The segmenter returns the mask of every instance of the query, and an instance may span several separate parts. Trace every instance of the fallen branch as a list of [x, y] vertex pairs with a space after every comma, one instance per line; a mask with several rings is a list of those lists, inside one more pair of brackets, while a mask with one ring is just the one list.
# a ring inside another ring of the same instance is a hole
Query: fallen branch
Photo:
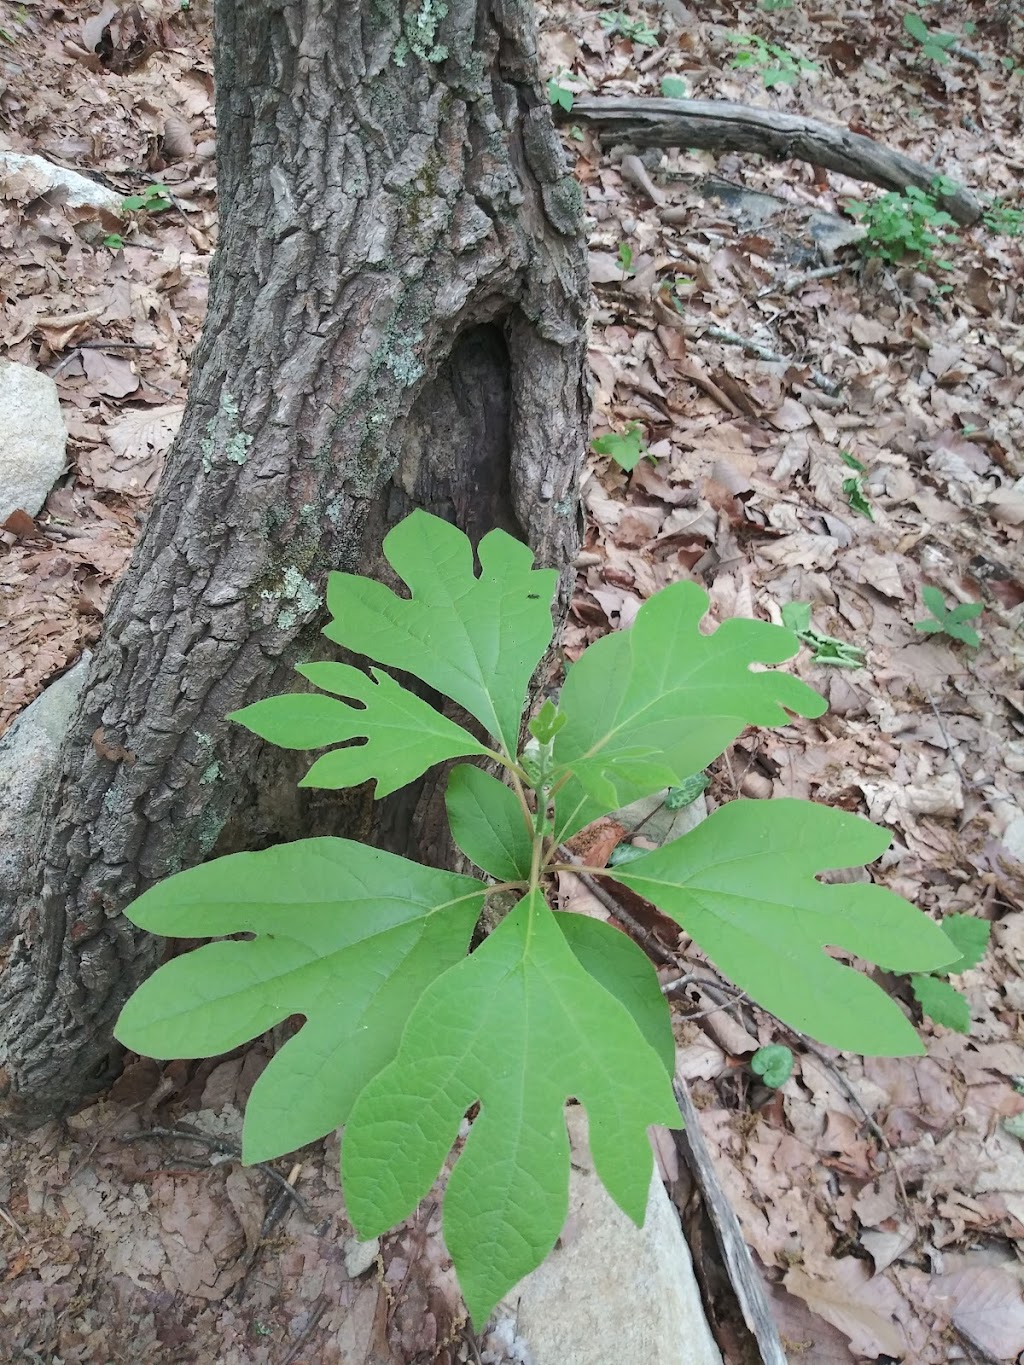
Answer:
[[[597, 127], [602, 135], [642, 146], [668, 146], [716, 151], [756, 153], [776, 160], [797, 159], [899, 192], [911, 185], [930, 193], [939, 170], [890, 149], [850, 129], [774, 110], [721, 101], [679, 100], [659, 98], [583, 96], [573, 101], [571, 122]], [[957, 184], [947, 193], [935, 194], [936, 202], [960, 224], [967, 227], [980, 219], [982, 208], [970, 190]]]
[[684, 1129], [673, 1133], [677, 1147], [694, 1177], [710, 1219], [746, 1325], [757, 1343], [763, 1365], [787, 1365], [787, 1357], [782, 1345], [761, 1277], [757, 1270], [745, 1241], [737, 1218], [719, 1181], [713, 1162], [702, 1135], [698, 1116], [690, 1098], [685, 1082], [678, 1075], [673, 1083], [676, 1100], [685, 1125]]

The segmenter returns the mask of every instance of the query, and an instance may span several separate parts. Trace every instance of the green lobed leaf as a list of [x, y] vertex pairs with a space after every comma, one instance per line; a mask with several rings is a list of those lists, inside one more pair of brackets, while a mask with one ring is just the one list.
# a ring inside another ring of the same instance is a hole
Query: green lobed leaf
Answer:
[[991, 923], [972, 915], [958, 914], [945, 916], [941, 922], [941, 928], [962, 956], [948, 968], [949, 973], [956, 975], [976, 967], [984, 957], [989, 943], [991, 927]]
[[810, 603], [792, 601], [782, 606], [781, 613], [783, 625], [797, 635], [810, 630], [812, 609]]
[[413, 1009], [395, 1060], [368, 1084], [353, 1108], [343, 1141], [342, 1170], [347, 1210], [361, 1237], [380, 1233], [408, 1215], [436, 1180], [468, 1109], [478, 1100], [482, 1106], [448, 1181], [444, 1207], [444, 1236], [474, 1323], [480, 1327], [498, 1300], [546, 1257], [562, 1229], [568, 1208], [569, 1151], [564, 1115], [565, 1100], [573, 1095], [586, 1107], [594, 1166], [613, 1198], [637, 1224], [643, 1220], [653, 1166], [647, 1127], [657, 1123], [678, 1127], [679, 1115], [663, 1063], [646, 1041], [629, 1011], [582, 968], [538, 890], [525, 897], [477, 950], [430, 986]]
[[558, 710], [550, 697], [546, 699], [537, 713], [530, 721], [528, 726], [529, 734], [542, 745], [549, 744], [560, 729], [564, 727], [566, 717]]
[[454, 768], [449, 777], [445, 798], [447, 812], [453, 838], [460, 849], [479, 867], [501, 881], [528, 880], [530, 875], [533, 847], [532, 829], [528, 828], [524, 812], [514, 793], [493, 775], [471, 765], [462, 764]]
[[947, 618], [943, 628], [948, 635], [964, 643], [973, 648], [978, 648], [980, 644], [980, 637], [974, 629], [966, 625]]
[[922, 589], [922, 598], [927, 608], [938, 621], [944, 621], [947, 611], [942, 593], [932, 585], [924, 585]]
[[348, 740], [365, 738], [367, 743], [338, 749], [317, 759], [299, 785], [303, 787], [338, 789], [357, 786], [372, 778], [376, 779], [375, 797], [379, 800], [422, 775], [431, 766], [450, 758], [474, 754], [486, 755], [489, 751], [465, 730], [379, 669], [371, 669], [372, 677], [353, 667], [341, 663], [325, 662], [299, 665], [297, 671], [320, 688], [361, 704], [357, 706], [318, 694], [291, 694], [265, 699], [230, 714], [228, 718], [280, 747], [299, 749], [320, 748]]
[[962, 994], [946, 980], [932, 975], [915, 975], [911, 977], [912, 990], [924, 1014], [938, 1024], [964, 1034], [969, 1034], [971, 1021], [969, 1004]]
[[171, 877], [137, 898], [124, 912], [140, 928], [172, 938], [249, 933], [255, 938], [213, 943], [167, 963], [137, 989], [122, 1010], [114, 1033], [122, 1044], [144, 1055], [160, 1058], [217, 1056], [259, 1035], [296, 1013], [307, 1022], [276, 1054], [253, 1088], [244, 1119], [243, 1151], [246, 1162], [265, 1160], [294, 1150], [342, 1125], [358, 1092], [394, 1056], [407, 1017], [426, 986], [464, 955], [483, 902], [485, 887], [475, 879], [426, 868], [402, 858], [341, 838], [312, 838], [258, 852], [228, 855]]
[[[639, 461], [650, 453], [645, 441], [641, 427], [637, 422], [631, 422], [624, 433], [610, 432], [592, 440], [591, 445], [595, 453], [612, 458], [621, 468], [628, 472], [635, 468]], [[625, 272], [630, 271], [632, 260], [632, 250], [626, 243], [619, 247], [620, 263]], [[623, 255], [624, 249], [628, 254], [628, 260]]]
[[605, 922], [581, 914], [558, 912], [556, 921], [572, 951], [585, 970], [623, 1004], [632, 1016], [644, 1037], [660, 1058], [670, 1078], [674, 1075], [676, 1050], [669, 1005], [661, 990], [655, 970], [649, 958], [628, 935]]
[[962, 622], [980, 615], [984, 608], [983, 603], [979, 602], [961, 603], [947, 613], [947, 622]]
[[610, 873], [677, 920], [722, 971], [757, 1002], [791, 1026], [831, 1046], [871, 1055], [893, 1056], [923, 1053], [923, 1044], [897, 1004], [867, 976], [827, 955], [825, 946], [839, 947], [891, 970], [901, 972], [929, 971], [954, 962], [956, 950], [938, 925], [906, 901], [881, 886], [860, 883], [825, 885], [815, 878], [825, 869], [859, 866], [878, 857], [889, 844], [889, 834], [860, 817], [825, 806], [786, 798], [767, 801], [734, 801], [720, 808], [690, 833]]
[[569, 720], [554, 740], [555, 778], [564, 782], [556, 797], [556, 834], [561, 841], [604, 814], [664, 788], [677, 785], [712, 762], [749, 724], [767, 726], [788, 724], [791, 712], [818, 717], [827, 703], [801, 680], [781, 671], [751, 672], [750, 664], [777, 664], [797, 654], [798, 643], [792, 632], [761, 621], [730, 619], [706, 636], [698, 628], [708, 608], [708, 595], [694, 583], [680, 582], [661, 590], [641, 607], [631, 629], [606, 636], [588, 648], [569, 670], [559, 704]]
[[402, 598], [380, 583], [357, 575], [334, 573], [329, 577], [328, 604], [334, 619], [324, 630], [329, 639], [381, 663], [407, 671], [465, 708], [513, 754], [517, 746], [520, 722], [530, 677], [552, 638], [551, 605], [558, 577], [554, 570], [532, 570], [533, 555], [528, 547], [498, 529], [481, 538], [477, 551], [481, 572], [475, 576], [472, 543], [459, 529], [418, 509], [396, 526], [383, 541], [384, 555], [412, 592], [411, 599]]

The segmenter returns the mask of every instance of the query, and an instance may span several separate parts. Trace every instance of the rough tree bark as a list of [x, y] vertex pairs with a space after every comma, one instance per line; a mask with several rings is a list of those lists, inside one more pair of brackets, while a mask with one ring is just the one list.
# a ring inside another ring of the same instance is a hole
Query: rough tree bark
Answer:
[[[539, 81], [531, 0], [410, 0], [400, 12], [388, 0], [216, 0], [218, 166], [222, 229], [186, 413], [135, 558], [112, 603], [38, 838], [38, 877], [19, 899], [20, 921], [0, 993], [2, 1113], [11, 1126], [30, 1126], [66, 1111], [113, 1072], [112, 1025], [123, 1001], [158, 960], [160, 944], [132, 927], [120, 910], [156, 879], [220, 851], [323, 830], [366, 833], [368, 795], [283, 810], [277, 795], [288, 765], [223, 716], [233, 708], [296, 684], [291, 665], [299, 654], [324, 657], [322, 601], [329, 568], [378, 572], [382, 534], [416, 504], [455, 521], [475, 539], [496, 524], [528, 540], [546, 565], [567, 566], [578, 543], [577, 474], [586, 436], [585, 338], [587, 283], [577, 187], [567, 172]], [[425, 792], [392, 808], [380, 837], [394, 849], [432, 841]]]

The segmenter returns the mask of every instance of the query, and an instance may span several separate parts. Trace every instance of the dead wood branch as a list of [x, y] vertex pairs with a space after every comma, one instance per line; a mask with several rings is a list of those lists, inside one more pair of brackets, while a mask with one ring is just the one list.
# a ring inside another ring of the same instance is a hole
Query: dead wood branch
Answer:
[[[603, 138], [629, 142], [637, 146], [667, 146], [759, 154], [776, 160], [797, 159], [902, 193], [910, 185], [929, 192], [939, 170], [886, 147], [849, 129], [778, 111], [722, 101], [679, 100], [658, 98], [583, 96], [573, 102], [571, 122], [596, 127]], [[982, 208], [970, 190], [958, 185], [948, 193], [936, 195], [936, 202], [960, 224], [967, 227], [980, 219]]]
[[690, 1098], [685, 1081], [677, 1075], [672, 1084], [685, 1128], [673, 1134], [678, 1150], [695, 1178], [716, 1235], [745, 1323], [757, 1342], [763, 1365], [788, 1365], [770, 1306], [762, 1277], [755, 1266], [738, 1221], [718, 1178], [713, 1161], [703, 1138], [697, 1113]]

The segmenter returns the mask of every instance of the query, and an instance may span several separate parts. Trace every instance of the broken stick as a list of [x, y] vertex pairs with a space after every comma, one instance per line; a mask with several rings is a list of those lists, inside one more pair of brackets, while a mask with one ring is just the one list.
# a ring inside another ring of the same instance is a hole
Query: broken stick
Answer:
[[584, 96], [573, 100], [571, 122], [596, 127], [601, 135], [641, 146], [667, 146], [759, 154], [776, 160], [797, 159], [899, 192], [912, 185], [933, 195], [937, 203], [963, 227], [980, 220], [982, 208], [971, 191], [943, 176], [944, 192], [932, 188], [941, 171], [843, 127], [779, 111], [724, 101], [680, 100], [660, 98]]

